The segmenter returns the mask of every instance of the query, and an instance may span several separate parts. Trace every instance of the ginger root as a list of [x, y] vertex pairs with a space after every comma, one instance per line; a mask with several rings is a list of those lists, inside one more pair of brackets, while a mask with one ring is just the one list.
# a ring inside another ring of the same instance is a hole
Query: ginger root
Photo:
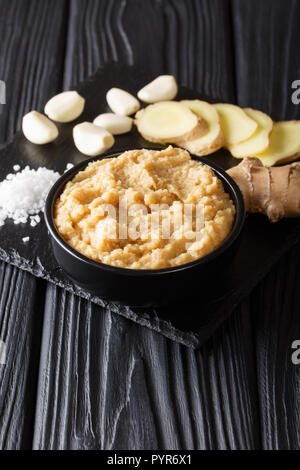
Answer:
[[295, 217], [300, 216], [300, 162], [297, 162], [279, 167], [264, 167], [260, 159], [247, 157], [239, 165], [228, 170], [227, 172], [235, 181], [239, 187], [243, 195], [246, 209], [249, 212], [259, 212], [267, 215], [271, 222], [276, 222], [284, 217]]

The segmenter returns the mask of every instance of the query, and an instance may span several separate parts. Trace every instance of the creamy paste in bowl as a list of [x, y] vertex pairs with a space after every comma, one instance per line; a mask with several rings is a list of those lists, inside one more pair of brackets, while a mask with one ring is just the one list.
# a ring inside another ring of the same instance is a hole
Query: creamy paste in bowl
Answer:
[[198, 259], [210, 253], [221, 245], [231, 232], [235, 216], [235, 208], [229, 194], [225, 192], [222, 182], [210, 168], [202, 163], [192, 159], [187, 151], [171, 147], [158, 151], [143, 149], [127, 151], [116, 157], [94, 161], [67, 183], [55, 206], [55, 222], [58, 232], [69, 245], [82, 254], [93, 260], [117, 267], [136, 269], [157, 269], [178, 266]]

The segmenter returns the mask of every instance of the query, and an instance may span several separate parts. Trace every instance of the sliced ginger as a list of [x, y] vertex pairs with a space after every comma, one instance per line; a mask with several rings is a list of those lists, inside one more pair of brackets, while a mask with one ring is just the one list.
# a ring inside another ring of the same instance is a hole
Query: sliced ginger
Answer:
[[222, 132], [218, 113], [212, 105], [204, 101], [198, 100], [185, 100], [180, 102], [187, 107], [199, 117], [200, 117], [206, 121], [208, 127], [207, 132], [202, 136], [197, 138], [180, 141], [177, 144], [192, 153], [201, 156], [211, 154], [222, 147], [224, 143], [224, 137]]
[[260, 159], [264, 166], [272, 166], [276, 164], [291, 162], [300, 156], [300, 121], [293, 121], [283, 121], [274, 123], [270, 138], [269, 145], [265, 151], [254, 155]]
[[244, 159], [239, 165], [232, 168], [227, 171], [229, 175], [233, 178], [239, 187], [243, 195], [247, 212], [258, 212], [266, 214], [271, 222], [276, 222], [284, 217], [300, 217], [300, 163], [296, 162], [291, 164], [273, 168], [266, 168], [259, 159], [249, 157]]
[[235, 158], [256, 157], [260, 159], [265, 166], [272, 166], [276, 164], [293, 161], [300, 156], [300, 121], [287, 121], [274, 123], [268, 115], [258, 110], [247, 108], [243, 109], [235, 105], [227, 103], [217, 103], [212, 105], [204, 101], [198, 100], [185, 100], [180, 102], [176, 101], [163, 101], [152, 104], [137, 112], [135, 116], [135, 123], [140, 134], [147, 140], [151, 142], [176, 144], [194, 154], [201, 156], [210, 154], [225, 146]]
[[218, 103], [213, 105], [218, 112], [220, 119], [221, 127], [224, 135], [225, 141], [225, 145], [228, 147], [243, 141], [249, 138], [255, 131], [257, 127], [257, 123], [252, 119], [238, 106], [226, 103]]
[[233, 156], [237, 158], [243, 158], [248, 156], [252, 156], [264, 151], [269, 145], [269, 137], [273, 127], [273, 122], [271, 118], [266, 114], [260, 111], [250, 108], [245, 108], [244, 111], [247, 115], [257, 123], [257, 128], [253, 134], [246, 140], [242, 142], [229, 146], [228, 148]]
[[145, 139], [153, 142], [166, 143], [173, 143], [202, 135], [207, 131], [207, 125], [204, 119], [200, 118], [184, 105], [175, 101], [165, 101], [150, 105], [138, 112], [135, 116], [135, 122], [139, 131]]

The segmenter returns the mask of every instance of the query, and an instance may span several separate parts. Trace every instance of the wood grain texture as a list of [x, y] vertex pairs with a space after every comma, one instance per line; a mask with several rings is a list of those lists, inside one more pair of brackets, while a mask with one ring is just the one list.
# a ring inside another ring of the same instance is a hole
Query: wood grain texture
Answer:
[[173, 73], [181, 84], [196, 89], [209, 96], [231, 100], [234, 100], [234, 75], [230, 23], [230, 8], [229, 1], [209, 0], [193, 1], [171, 0], [146, 0], [142, 2], [138, 0], [115, 0], [96, 2], [92, 0], [73, 0], [70, 4], [70, 15], [64, 79], [64, 87], [68, 88], [94, 73], [100, 65], [112, 61], [116, 61], [139, 66], [152, 74]]
[[300, 282], [300, 244], [298, 244], [279, 262], [277, 266], [255, 290], [252, 295], [252, 310], [254, 341], [256, 356], [258, 383], [258, 393], [260, 410], [262, 447], [266, 449], [289, 449], [300, 450], [300, 365], [293, 364], [292, 357], [294, 350], [291, 346], [294, 340], [300, 340], [300, 325], [299, 316], [300, 294], [299, 288]]
[[0, 365], [0, 445], [1, 449], [28, 449], [32, 448], [33, 427], [35, 408], [37, 381], [39, 366], [40, 346], [43, 316], [43, 298], [44, 284], [29, 274], [2, 262], [0, 266], [0, 340], [5, 343], [6, 351], [6, 363]]
[[192, 449], [259, 448], [259, 438], [256, 389], [251, 332], [247, 302], [242, 304], [235, 314], [199, 352], [179, 345], [146, 328], [137, 325], [74, 296], [55, 286], [48, 286], [47, 291], [35, 426], [34, 449]]
[[46, 101], [61, 88], [64, 63], [64, 56], [67, 13], [67, 2], [63, 0], [47, 0], [42, 2], [38, 0], [0, 0], [0, 41], [1, 45], [0, 62], [0, 79], [6, 83], [6, 105], [0, 105], [0, 144], [11, 140], [16, 130], [20, 129], [22, 116], [33, 109], [42, 111]]
[[[300, 391], [300, 367], [292, 364], [291, 357], [292, 352], [291, 345], [294, 340], [300, 338], [299, 305], [299, 290], [300, 272], [299, 268], [300, 246], [299, 243], [277, 266], [252, 294], [252, 312], [253, 336], [256, 359], [262, 449], [300, 449], [299, 429]], [[234, 40], [236, 86], [237, 100], [240, 105], [256, 107], [271, 114], [273, 120], [300, 118], [300, 106], [292, 103], [291, 96], [293, 91], [291, 87], [292, 81], [300, 78], [300, 66], [299, 57], [300, 37], [296, 19], [300, 13], [300, 3], [294, 0], [280, 1], [267, 0], [262, 2], [249, 2], [232, 0], [232, 20]]]
[[[0, 448], [73, 449], [242, 449], [299, 448], [299, 369], [290, 362], [291, 341], [299, 338], [299, 267], [300, 244], [278, 265], [199, 351], [194, 351], [167, 340], [160, 335], [51, 285], [44, 285], [31, 276], [0, 263], [0, 339], [5, 341], [9, 349], [9, 362], [0, 368]], [[0, 115], [0, 142], [10, 139], [19, 125], [22, 114], [33, 107], [41, 108], [47, 96], [76, 84], [106, 62], [119, 61], [151, 69], [153, 75], [163, 72], [175, 73], [181, 83], [210, 95], [265, 109], [277, 118], [289, 113], [288, 117], [296, 116], [282, 88], [293, 76], [293, 64], [297, 64], [299, 34], [292, 20], [300, 8], [296, 2], [246, 2], [210, 0], [126, 0], [73, 0], [69, 1], [55, 0], [0, 0], [0, 72], [13, 91], [6, 111]], [[291, 26], [286, 37], [283, 33], [282, 17]], [[46, 290], [45, 309], [41, 310], [44, 300], [43, 285]], [[282, 83], [278, 79], [286, 73]]]
[[[258, 416], [256, 410], [256, 382], [251, 340], [248, 304], [244, 304], [200, 353], [189, 350], [82, 300], [78, 300], [56, 287], [48, 286], [43, 341], [43, 347], [34, 439], [34, 448], [151, 449], [259, 448]], [[153, 73], [175, 73], [180, 82], [208, 94], [233, 100], [234, 93], [229, 10], [228, 2], [184, 2], [175, 1], [161, 2], [114, 1], [97, 3], [91, 1], [71, 2], [67, 52], [64, 73], [64, 87], [68, 88], [92, 73], [106, 61], [118, 60], [151, 68]]]
[[[21, 126], [22, 115], [32, 109], [42, 110], [46, 99], [61, 88], [64, 62], [64, 37], [66, 32], [67, 4], [64, 0], [48, 0], [44, 3], [37, 0], [0, 0], [0, 79], [6, 82], [6, 105], [0, 105], [0, 145], [11, 140], [14, 134]], [[43, 314], [45, 284], [27, 273], [1, 262], [0, 267], [0, 339], [6, 343], [7, 364], [0, 366], [0, 449], [31, 449], [32, 443], [37, 381]]]
[[234, 40], [235, 62], [236, 92], [238, 104], [242, 106], [250, 106], [269, 113], [274, 120], [300, 119], [300, 105], [293, 104], [291, 98], [294, 89], [291, 88], [292, 82], [300, 78], [300, 63], [299, 59], [300, 37], [297, 19], [300, 14], [300, 3], [296, 0], [268, 0], [251, 2], [236, 0], [232, 0], [232, 19]]

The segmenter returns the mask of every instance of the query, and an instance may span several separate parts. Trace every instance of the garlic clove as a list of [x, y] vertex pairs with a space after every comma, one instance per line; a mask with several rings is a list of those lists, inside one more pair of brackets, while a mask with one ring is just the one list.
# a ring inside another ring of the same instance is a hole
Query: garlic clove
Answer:
[[175, 77], [171, 75], [160, 75], [155, 79], [140, 90], [137, 95], [139, 99], [147, 103], [153, 103], [161, 101], [166, 101], [173, 100], [176, 96], [178, 92], [178, 88]]
[[75, 145], [80, 152], [86, 155], [91, 156], [95, 156], [100, 154], [104, 152], [113, 146], [114, 142], [114, 138], [107, 130], [89, 122], [83, 122], [76, 125], [73, 129], [73, 137]]
[[23, 116], [22, 123], [22, 129], [25, 136], [29, 141], [35, 144], [46, 144], [55, 140], [59, 133], [56, 125], [45, 116], [38, 112], [34, 110]]
[[103, 113], [96, 117], [93, 122], [96, 125], [101, 127], [105, 129], [109, 132], [114, 135], [124, 134], [125, 133], [130, 132], [133, 124], [133, 119], [127, 116], [123, 116], [112, 113]]
[[132, 95], [126, 91], [119, 88], [111, 88], [106, 95], [106, 99], [109, 106], [113, 112], [119, 115], [128, 116], [134, 113], [140, 109], [140, 104], [138, 100]]
[[85, 99], [79, 95], [77, 91], [65, 91], [51, 98], [46, 104], [44, 110], [46, 115], [51, 119], [55, 121], [64, 123], [73, 121], [81, 115], [83, 111], [85, 104]]

